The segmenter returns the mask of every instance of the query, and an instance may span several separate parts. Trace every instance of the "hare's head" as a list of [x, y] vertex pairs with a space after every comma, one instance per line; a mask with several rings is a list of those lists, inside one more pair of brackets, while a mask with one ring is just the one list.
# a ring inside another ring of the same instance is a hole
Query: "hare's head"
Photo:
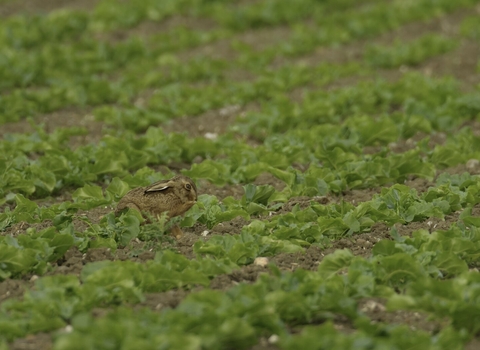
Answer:
[[192, 179], [186, 176], [179, 175], [169, 180], [175, 182], [175, 186], [178, 188], [178, 192], [183, 202], [197, 202], [197, 189], [195, 184]]
[[197, 200], [197, 189], [195, 183], [189, 177], [182, 175], [178, 175], [168, 180], [160, 181], [146, 188], [145, 194], [162, 192], [165, 193], [172, 192], [180, 199], [182, 203], [191, 203], [192, 206]]

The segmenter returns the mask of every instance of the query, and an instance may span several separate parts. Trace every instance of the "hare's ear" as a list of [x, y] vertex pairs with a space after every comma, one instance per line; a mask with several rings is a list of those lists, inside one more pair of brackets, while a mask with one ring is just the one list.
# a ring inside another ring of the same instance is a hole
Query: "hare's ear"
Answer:
[[163, 180], [153, 184], [146, 188], [144, 192], [145, 194], [154, 192], [158, 192], [163, 191], [171, 187], [173, 187], [174, 183], [173, 181], [169, 180]]

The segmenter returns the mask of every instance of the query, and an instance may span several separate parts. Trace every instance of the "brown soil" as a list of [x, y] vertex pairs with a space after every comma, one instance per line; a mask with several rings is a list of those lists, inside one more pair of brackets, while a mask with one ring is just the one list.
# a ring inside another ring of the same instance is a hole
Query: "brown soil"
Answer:
[[265, 267], [254, 265], [248, 265], [240, 268], [241, 269], [236, 270], [229, 274], [216, 276], [212, 280], [210, 286], [211, 289], [225, 290], [230, 288], [238, 283], [243, 282], [251, 283], [255, 281], [261, 273], [268, 273], [268, 269]]
[[175, 308], [190, 292], [179, 288], [179, 290], [171, 290], [166, 292], [160, 293], [149, 293], [145, 294], [145, 300], [140, 303], [135, 305], [136, 308], [142, 308], [146, 307], [153, 310], [157, 311], [161, 310], [165, 308]]
[[46, 333], [39, 333], [35, 334], [31, 334], [24, 338], [16, 339], [14, 342], [10, 344], [10, 350], [31, 350], [52, 349], [53, 345], [51, 335]]
[[84, 0], [80, 1], [76, 0], [46, 0], [40, 2], [36, 0], [13, 0], [0, 4], [0, 17], [6, 17], [14, 15], [27, 14], [47, 13], [53, 11], [63, 9], [90, 10], [98, 3], [98, 0]]
[[316, 270], [319, 264], [325, 256], [334, 252], [339, 249], [349, 249], [355, 255], [365, 257], [370, 257], [374, 244], [382, 239], [390, 239], [390, 228], [383, 224], [376, 224], [372, 227], [371, 232], [359, 234], [347, 238], [343, 238], [333, 241], [329, 247], [323, 249], [317, 246], [311, 246], [306, 249], [304, 253], [281, 253], [272, 258], [271, 261], [280, 268], [293, 271], [299, 268], [309, 270]]
[[25, 291], [33, 286], [33, 281], [25, 280], [9, 279], [0, 282], [0, 303], [7, 299], [12, 298], [18, 297], [22, 297]]
[[424, 313], [400, 310], [391, 312], [390, 311], [386, 311], [385, 300], [378, 298], [370, 298], [359, 301], [358, 309], [368, 316], [374, 323], [381, 322], [391, 324], [406, 324], [412, 329], [417, 330], [421, 330], [433, 333], [437, 332], [446, 325], [446, 322], [442, 320], [433, 320], [429, 319], [428, 315]]
[[6, 134], [27, 133], [33, 133], [39, 127], [43, 128], [47, 133], [51, 132], [57, 128], [70, 128], [74, 127], [83, 129], [81, 135], [71, 137], [69, 145], [73, 148], [91, 143], [95, 143], [99, 141], [107, 128], [103, 123], [96, 121], [90, 109], [68, 108], [54, 112], [44, 115], [35, 117], [35, 122], [34, 124], [27, 120], [4, 124], [0, 130], [0, 137], [4, 137]]

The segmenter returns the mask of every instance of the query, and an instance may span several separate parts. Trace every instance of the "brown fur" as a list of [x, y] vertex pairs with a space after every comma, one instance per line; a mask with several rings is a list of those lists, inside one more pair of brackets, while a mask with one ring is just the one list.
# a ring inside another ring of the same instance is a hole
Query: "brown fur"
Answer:
[[178, 175], [168, 180], [163, 180], [156, 182], [149, 186], [136, 188], [128, 192], [120, 201], [115, 212], [117, 215], [121, 212], [128, 208], [134, 209], [143, 213], [147, 212], [153, 215], [159, 215], [167, 211], [169, 218], [182, 215], [192, 207], [197, 202], [197, 189], [195, 183], [188, 177], [182, 175]]

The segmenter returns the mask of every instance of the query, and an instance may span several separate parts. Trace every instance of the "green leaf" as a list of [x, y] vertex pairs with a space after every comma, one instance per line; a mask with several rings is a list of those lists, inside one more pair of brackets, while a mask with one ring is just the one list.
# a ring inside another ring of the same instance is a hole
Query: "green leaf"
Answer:
[[130, 190], [130, 186], [125, 182], [121, 180], [117, 177], [114, 177], [109, 185], [106, 190], [107, 194], [108, 193], [117, 201], [121, 198]]
[[184, 171], [183, 173], [188, 176], [194, 178], [204, 178], [217, 185], [223, 185], [226, 183], [226, 179], [228, 179], [228, 174], [230, 173], [230, 169], [227, 165], [212, 161], [207, 159], [201, 163], [197, 164], [193, 164], [189, 171]]
[[82, 270], [81, 277], [83, 283], [87, 285], [90, 290], [92, 297], [99, 298], [105, 302], [114, 302], [116, 299], [121, 300], [137, 302], [144, 300], [144, 297], [139, 288], [139, 281], [143, 273], [141, 268], [130, 261], [118, 262], [103, 261], [101, 262], [95, 262], [90, 264], [88, 270], [86, 267]]
[[76, 207], [83, 209], [89, 209], [97, 207], [101, 205], [108, 204], [111, 200], [105, 198], [101, 187], [94, 185], [85, 185], [85, 186], [76, 190], [72, 195]]
[[377, 242], [373, 248], [371, 253], [375, 256], [379, 255], [382, 256], [389, 256], [397, 253], [401, 253], [402, 251], [403, 250], [397, 247], [395, 242], [394, 241], [386, 240], [382, 240], [378, 242]]
[[19, 249], [13, 246], [2, 244], [0, 244], [0, 272], [3, 276], [8, 277], [12, 275], [14, 276], [22, 272], [27, 271], [34, 267], [37, 263], [36, 252], [34, 249], [25, 248], [27, 249]]
[[446, 276], [453, 276], [458, 275], [464, 272], [468, 271], [468, 266], [466, 262], [455, 255], [452, 252], [445, 251], [437, 253], [437, 254], [433, 262], [437, 268], [444, 272]]
[[244, 204], [248, 204], [252, 202], [262, 204], [267, 206], [269, 199], [275, 191], [275, 189], [273, 186], [269, 185], [256, 186], [252, 184], [248, 184], [243, 186], [245, 193], [243, 197], [242, 196], [242, 201]]
[[64, 253], [74, 245], [74, 239], [71, 235], [67, 234], [56, 234], [54, 238], [49, 242], [49, 244], [54, 250], [53, 254], [50, 256], [49, 261], [54, 261], [58, 259], [64, 255]]
[[476, 227], [480, 227], [480, 217], [466, 216], [465, 216], [461, 218], [465, 224], [470, 225]]
[[84, 200], [96, 201], [100, 201], [104, 200], [104, 197], [102, 189], [100, 186], [92, 185], [85, 185], [85, 186], [76, 190], [72, 195], [73, 201], [78, 202]]
[[414, 281], [426, 277], [426, 273], [418, 262], [410, 255], [403, 253], [397, 253], [387, 256], [376, 257], [377, 278], [380, 278], [382, 281], [390, 283], [393, 285], [403, 285], [410, 281]]
[[[120, 231], [118, 234], [118, 241], [121, 246], [126, 246], [130, 241], [138, 236], [140, 231], [140, 222], [136, 215], [121, 215], [119, 219], [120, 227]], [[109, 215], [114, 215], [113, 213]]]
[[337, 273], [341, 270], [347, 268], [350, 264], [354, 256], [348, 249], [343, 249], [341, 250], [337, 250], [333, 253], [328, 255], [323, 259], [318, 268], [319, 274], [324, 278], [328, 278]]

